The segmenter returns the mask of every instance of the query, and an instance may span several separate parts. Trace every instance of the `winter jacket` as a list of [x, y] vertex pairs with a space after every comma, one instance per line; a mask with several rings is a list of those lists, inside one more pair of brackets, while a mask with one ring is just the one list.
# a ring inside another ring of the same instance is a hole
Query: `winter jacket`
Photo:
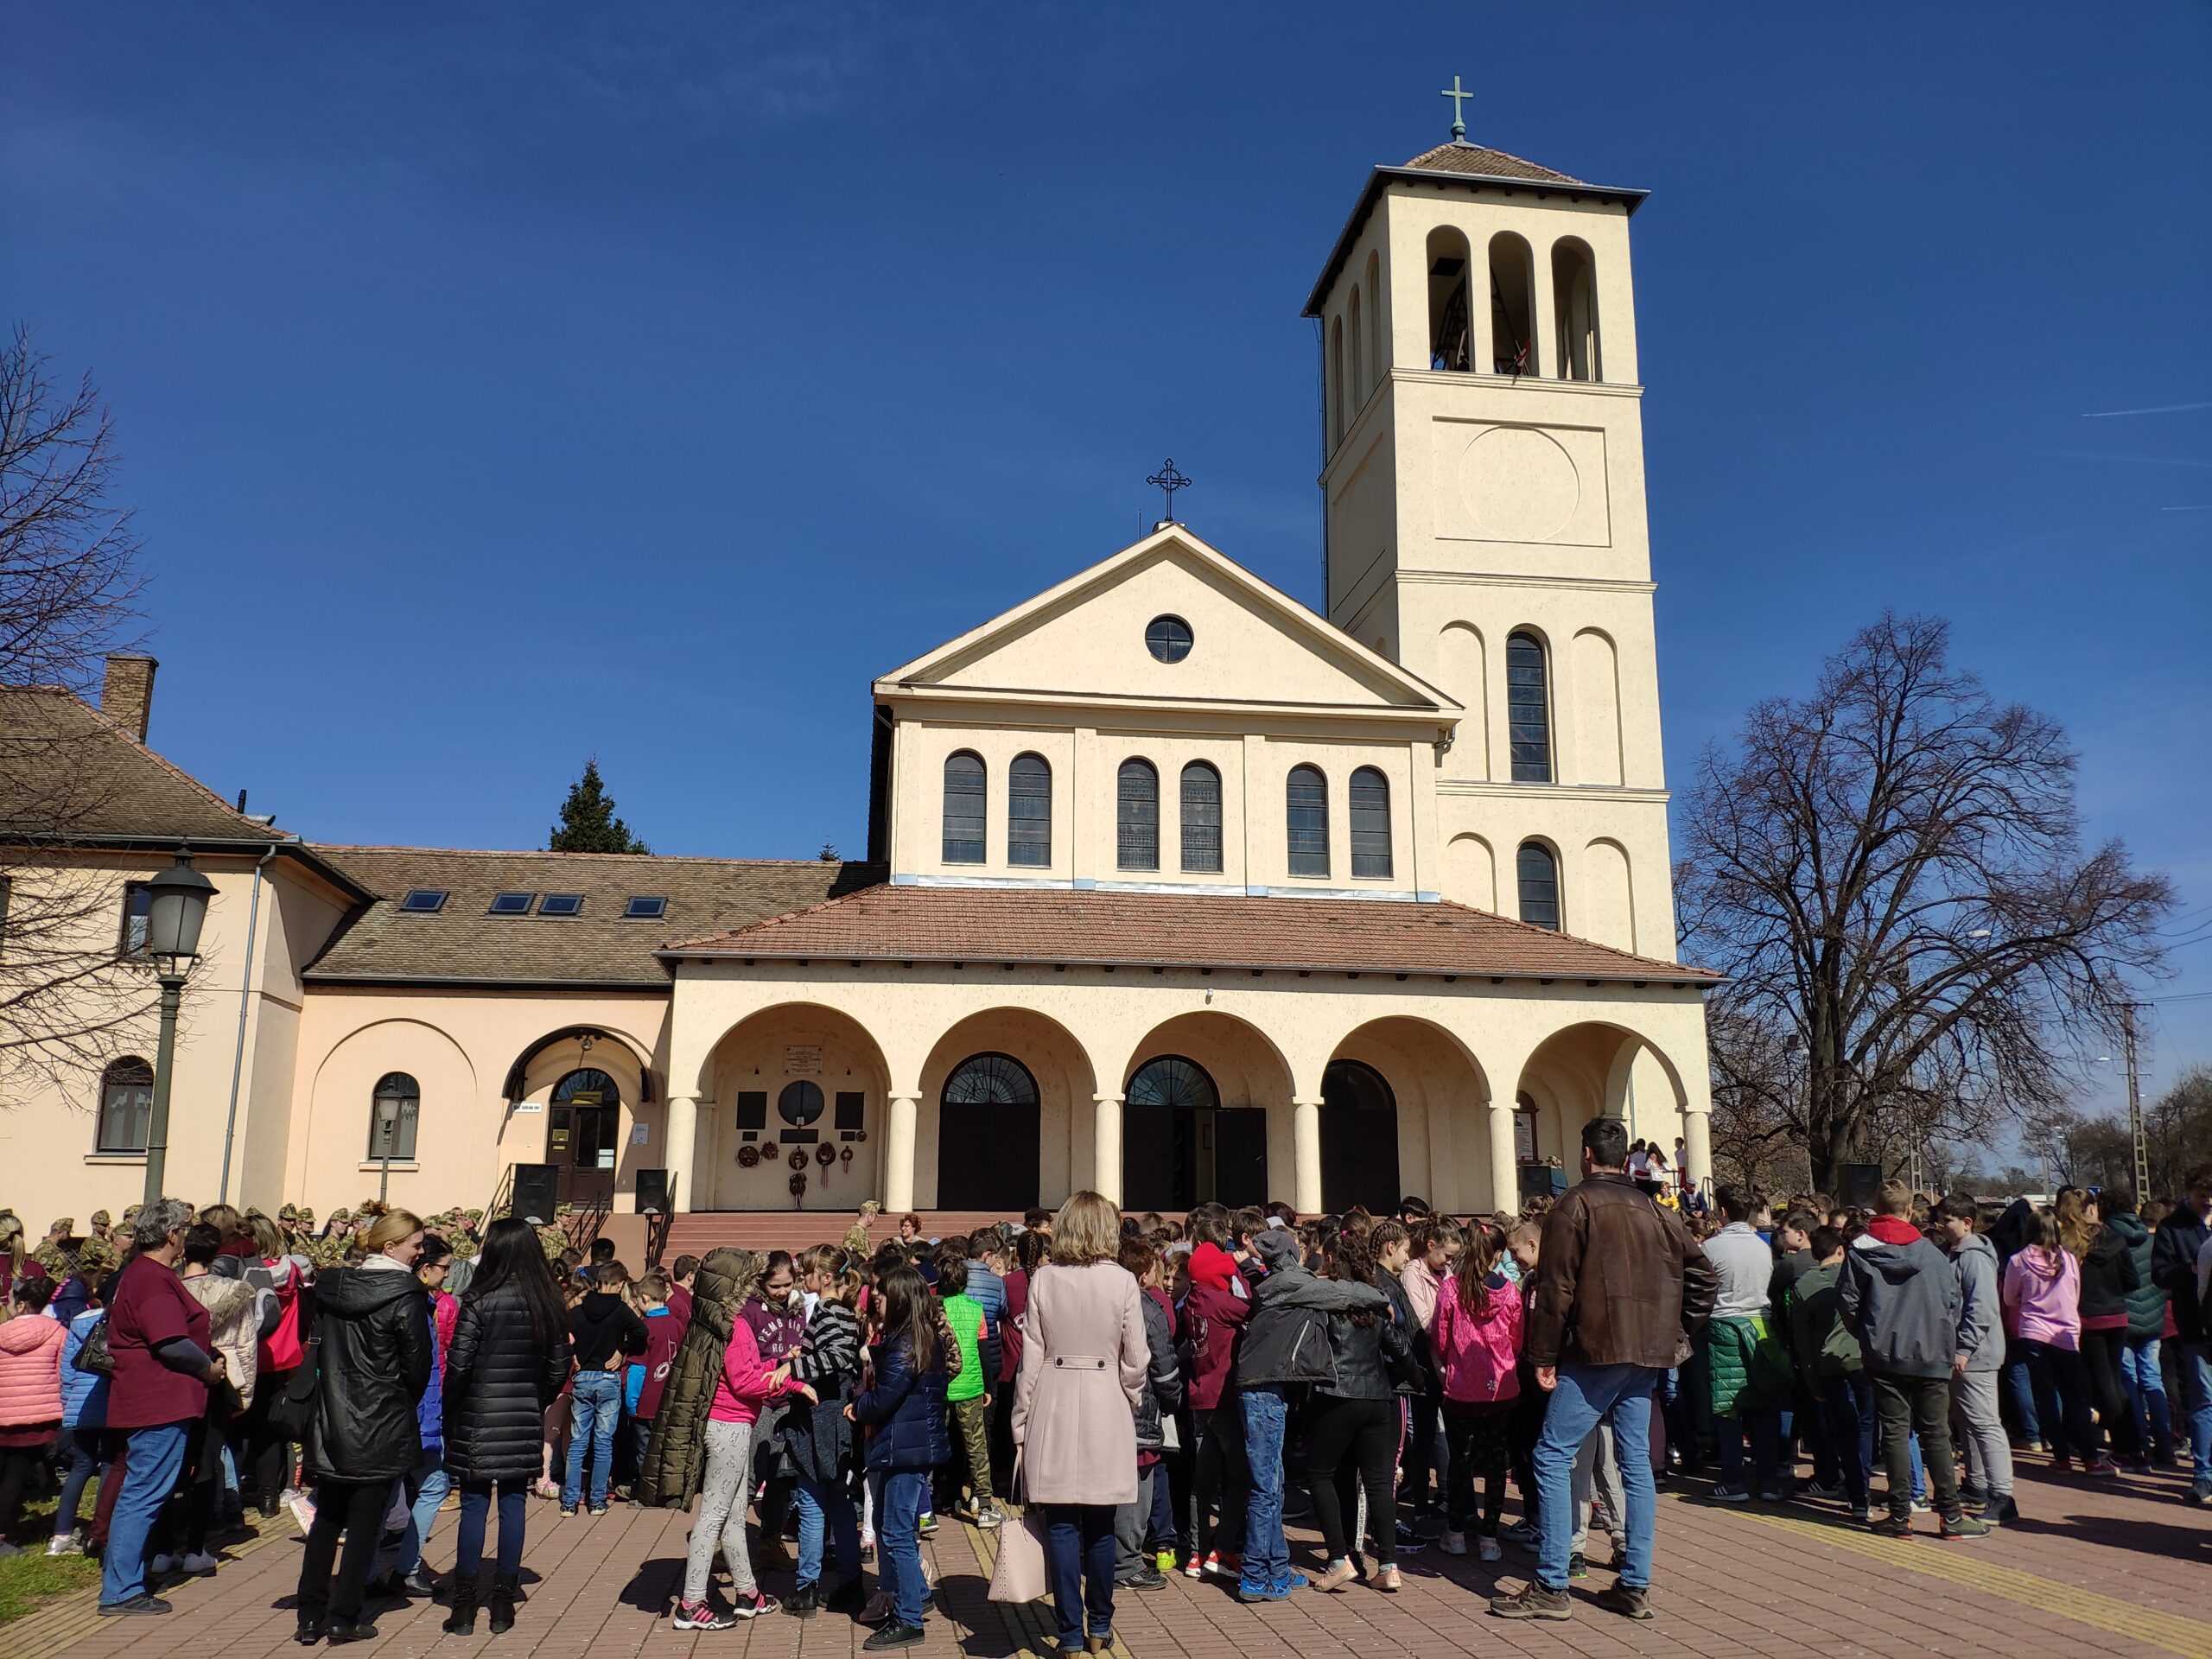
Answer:
[[1378, 1281], [1389, 1302], [1397, 1329], [1406, 1338], [1402, 1353], [1385, 1354], [1390, 1366], [1395, 1393], [1409, 1396], [1422, 1396], [1436, 1388], [1437, 1377], [1430, 1335], [1416, 1317], [1402, 1280], [1384, 1273]]
[[1519, 1289], [1494, 1270], [1484, 1281], [1487, 1298], [1482, 1313], [1467, 1310], [1454, 1276], [1442, 1280], [1430, 1337], [1444, 1398], [1461, 1402], [1491, 1403], [1514, 1400], [1521, 1392], [1517, 1365], [1525, 1339], [1526, 1302]]
[[1001, 1328], [1001, 1363], [998, 1376], [1001, 1383], [1011, 1382], [1018, 1376], [1024, 1338], [1021, 1320], [1026, 1312], [1028, 1274], [1018, 1269], [1007, 1274], [1002, 1281], [1005, 1304]]
[[480, 1298], [472, 1293], [463, 1295], [442, 1383], [446, 1466], [459, 1480], [521, 1480], [533, 1478], [540, 1472], [544, 1412], [558, 1397], [569, 1373], [571, 1344], [565, 1329], [541, 1338], [533, 1329], [527, 1304], [519, 1289], [509, 1283]]
[[2126, 1330], [2132, 1320], [2130, 1296], [2141, 1287], [2137, 1265], [2127, 1238], [2102, 1225], [2079, 1265], [2079, 1310], [2084, 1329]]
[[1146, 1293], [1140, 1300], [1149, 1359], [1147, 1382], [1134, 1413], [1135, 1442], [1140, 1452], [1158, 1451], [1164, 1446], [1163, 1415], [1172, 1415], [1183, 1408], [1185, 1387], [1175, 1349], [1171, 1317], [1154, 1297]]
[[842, 1304], [823, 1300], [812, 1310], [803, 1340], [798, 1376], [817, 1391], [817, 1403], [795, 1396], [780, 1430], [795, 1471], [821, 1484], [837, 1480], [852, 1459], [853, 1426], [843, 1415], [843, 1406], [855, 1396], [861, 1379], [862, 1333], [855, 1313]]
[[1211, 1411], [1219, 1407], [1225, 1395], [1234, 1398], [1235, 1350], [1255, 1304], [1230, 1255], [1216, 1245], [1201, 1243], [1192, 1253], [1190, 1264], [1192, 1287], [1183, 1304], [1185, 1341], [1190, 1357], [1188, 1397], [1192, 1409]]
[[257, 1377], [260, 1296], [241, 1279], [219, 1275], [212, 1270], [206, 1274], [180, 1280], [185, 1291], [208, 1310], [213, 1345], [226, 1363], [228, 1380], [238, 1394], [241, 1408], [251, 1404]]
[[630, 1405], [634, 1417], [650, 1422], [658, 1416], [661, 1398], [687, 1325], [671, 1305], [647, 1313], [644, 1320], [649, 1338], [639, 1370], [643, 1372], [637, 1394]]
[[649, 1506], [685, 1508], [700, 1488], [704, 1469], [704, 1433], [711, 1405], [721, 1380], [724, 1355], [740, 1312], [736, 1273], [749, 1254], [728, 1248], [711, 1251], [702, 1261], [694, 1281], [690, 1319], [663, 1391], [639, 1484], [640, 1499]]
[[2146, 1340], [2162, 1336], [2166, 1313], [2166, 1294], [2152, 1276], [2152, 1236], [2137, 1214], [2130, 1211], [2106, 1217], [2102, 1224], [2107, 1234], [2115, 1236], [2124, 1243], [2133, 1262], [2137, 1285], [2126, 1294], [2129, 1320], [2126, 1333], [2131, 1341]]
[[2050, 1253], [2032, 1246], [2015, 1255], [2007, 1264], [2001, 1287], [2004, 1304], [2012, 1313], [2014, 1332], [2023, 1340], [2041, 1342], [2064, 1351], [2079, 1350], [2079, 1268], [2070, 1253], [2062, 1249]]
[[2205, 1325], [2196, 1274], [2196, 1260], [2208, 1236], [2207, 1224], [2183, 1199], [2162, 1222], [2154, 1237], [2152, 1255], [2152, 1281], [2168, 1295], [2177, 1336], [2185, 1340], [2202, 1340], [2205, 1334]]
[[1135, 1502], [1138, 1481], [1134, 1420], [1150, 1380], [1153, 1358], [1143, 1309], [1147, 1299], [1133, 1276], [1109, 1260], [1080, 1267], [1055, 1264], [1039, 1269], [1029, 1284], [1023, 1356], [1011, 1419], [1013, 1440], [1022, 1451], [1025, 1497], [1030, 1503], [1109, 1505]]
[[1716, 1285], [1713, 1268], [1682, 1223], [1618, 1173], [1600, 1171], [1572, 1186], [1547, 1217], [1529, 1306], [1523, 1350], [1532, 1365], [1629, 1363], [1662, 1370], [1675, 1364], [1686, 1335], [1702, 1328], [1711, 1313]]
[[63, 1416], [61, 1360], [69, 1330], [57, 1321], [35, 1316], [18, 1316], [0, 1325], [0, 1429], [17, 1430], [44, 1425], [59, 1425]]
[[981, 1356], [987, 1391], [993, 1391], [1003, 1370], [1007, 1293], [1004, 1280], [981, 1262], [972, 1258], [969, 1261], [965, 1294], [982, 1309], [986, 1322], [981, 1345]]
[[86, 1309], [70, 1320], [61, 1357], [60, 1377], [63, 1426], [69, 1428], [99, 1428], [105, 1425], [109, 1382], [107, 1376], [78, 1370], [73, 1363], [86, 1338], [105, 1315], [105, 1309]]
[[1417, 1324], [1426, 1331], [1433, 1325], [1442, 1290], [1442, 1283], [1437, 1272], [1430, 1268], [1422, 1256], [1414, 1255], [1401, 1272], [1400, 1281], [1415, 1313]]
[[868, 1433], [866, 1465], [870, 1471], [926, 1471], [949, 1460], [951, 1452], [944, 1393], [948, 1377], [941, 1363], [923, 1372], [916, 1370], [911, 1349], [904, 1341], [879, 1345], [873, 1352], [875, 1385], [854, 1401], [855, 1421]]
[[433, 1361], [425, 1389], [417, 1405], [417, 1428], [425, 1459], [434, 1457], [442, 1459], [444, 1448], [443, 1409], [444, 1358], [438, 1332], [438, 1313], [434, 1298], [426, 1302], [425, 1313]]
[[1994, 1372], [2002, 1370], [2005, 1341], [2001, 1307], [2000, 1274], [1994, 1249], [1983, 1236], [1970, 1233], [1949, 1254], [1959, 1279], [1961, 1300], [1958, 1332], [1958, 1351], [1967, 1356], [1968, 1373]]
[[569, 1319], [573, 1356], [578, 1370], [602, 1370], [617, 1353], [642, 1354], [647, 1343], [647, 1332], [641, 1319], [627, 1306], [620, 1294], [594, 1291], [584, 1295], [571, 1312]]
[[790, 1380], [774, 1381], [772, 1376], [784, 1362], [779, 1357], [763, 1354], [749, 1325], [741, 1319], [733, 1324], [731, 1337], [725, 1347], [721, 1371], [709, 1412], [709, 1421], [755, 1423], [769, 1402], [780, 1400], [794, 1386]]
[[1793, 1377], [1784, 1329], [1766, 1313], [1751, 1315], [1715, 1315], [1705, 1331], [1711, 1409], [1717, 1417], [1736, 1419], [1745, 1410], [1781, 1410], [1789, 1405]]
[[1319, 1278], [1303, 1266], [1286, 1266], [1263, 1276], [1254, 1289], [1255, 1309], [1238, 1346], [1236, 1377], [1239, 1389], [1312, 1383], [1330, 1389], [1336, 1382], [1334, 1358], [1329, 1338], [1328, 1315], [1364, 1308], [1387, 1310], [1388, 1300], [1373, 1286]]
[[741, 1315], [754, 1334], [761, 1356], [772, 1363], [779, 1363], [802, 1345], [806, 1322], [806, 1313], [803, 1296], [795, 1293], [780, 1306], [771, 1306], [758, 1295], [744, 1302]]
[[306, 1465], [315, 1476], [353, 1483], [396, 1479], [412, 1472], [421, 1461], [422, 1447], [416, 1412], [433, 1365], [426, 1296], [418, 1280], [395, 1264], [391, 1268], [334, 1268], [318, 1275], [314, 1328], [319, 1376], [305, 1451]]
[[1957, 1351], [1961, 1303], [1961, 1278], [1944, 1254], [1899, 1217], [1878, 1216], [1847, 1251], [1840, 1287], [1841, 1317], [1860, 1344], [1866, 1369], [1869, 1373], [1936, 1378], [1950, 1376]]
[[1863, 1370], [1863, 1358], [1857, 1339], [1843, 1324], [1840, 1315], [1840, 1282], [1843, 1267], [1840, 1263], [1816, 1266], [1797, 1275], [1789, 1297], [1789, 1326], [1792, 1351], [1800, 1376], [1809, 1381], [1858, 1374]]

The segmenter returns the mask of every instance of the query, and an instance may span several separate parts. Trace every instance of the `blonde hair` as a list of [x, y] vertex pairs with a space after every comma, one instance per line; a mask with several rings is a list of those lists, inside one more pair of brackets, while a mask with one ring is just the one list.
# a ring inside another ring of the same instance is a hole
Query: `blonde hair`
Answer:
[[1051, 1239], [1051, 1259], [1055, 1265], [1084, 1266], [1117, 1260], [1122, 1241], [1121, 1213], [1116, 1205], [1096, 1192], [1086, 1189], [1073, 1194], [1054, 1217]]
[[392, 1209], [377, 1219], [367, 1230], [361, 1242], [361, 1247], [367, 1254], [378, 1253], [416, 1233], [424, 1230], [423, 1222], [411, 1212], [402, 1209]]

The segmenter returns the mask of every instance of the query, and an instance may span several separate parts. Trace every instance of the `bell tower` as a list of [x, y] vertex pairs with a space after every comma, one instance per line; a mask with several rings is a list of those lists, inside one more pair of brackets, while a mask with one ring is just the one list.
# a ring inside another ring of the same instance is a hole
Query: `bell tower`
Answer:
[[1644, 191], [1599, 186], [1459, 137], [1370, 177], [1307, 303], [1323, 351], [1325, 576], [1328, 616], [1340, 627], [1453, 696], [1467, 710], [1438, 767], [1438, 810], [1445, 897], [1655, 957], [1675, 955], [1629, 231]]

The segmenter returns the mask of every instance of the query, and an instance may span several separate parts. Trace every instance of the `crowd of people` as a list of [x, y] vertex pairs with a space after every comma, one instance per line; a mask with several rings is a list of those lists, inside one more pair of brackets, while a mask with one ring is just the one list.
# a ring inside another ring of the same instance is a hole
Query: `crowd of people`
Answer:
[[[1613, 1579], [1595, 1605], [1648, 1619], [1656, 1491], [1713, 1467], [1712, 1502], [1829, 1505], [1882, 1533], [1973, 1539], [2019, 1516], [2013, 1454], [2029, 1449], [2087, 1478], [2189, 1467], [2189, 1501], [2212, 1503], [2212, 1376], [2205, 1322], [2212, 1166], [2192, 1170], [2180, 1203], [2143, 1206], [2113, 1187], [1999, 1205], [1885, 1183], [1870, 1211], [1723, 1191], [1688, 1204], [1662, 1156], [1601, 1118], [1582, 1134], [1580, 1180], [1512, 1214], [1450, 1218], [1408, 1197], [1395, 1213], [1300, 1219], [1285, 1206], [1134, 1216], [1091, 1192], [963, 1237], [929, 1240], [914, 1216], [879, 1245], [865, 1226], [793, 1254], [726, 1249], [632, 1273], [609, 1243], [460, 1211], [425, 1221], [380, 1204], [331, 1223], [162, 1200], [28, 1244], [12, 1213], [0, 1230], [0, 1526], [41, 1479], [59, 1486], [48, 1554], [98, 1553], [104, 1615], [162, 1614], [170, 1578], [212, 1573], [245, 1506], [292, 1509], [304, 1532], [296, 1620], [302, 1644], [365, 1639], [375, 1605], [435, 1596], [453, 1634], [514, 1625], [532, 1498], [586, 1524], [616, 1503], [695, 1510], [674, 1623], [712, 1631], [772, 1612], [861, 1619], [870, 1651], [920, 1642], [934, 1596], [922, 1547], [942, 1511], [984, 1530], [1020, 1523], [1037, 1536], [1066, 1653], [1109, 1646], [1116, 1594], [1159, 1590], [1178, 1572], [1253, 1601], [1402, 1585], [1402, 1560], [1427, 1548], [1497, 1562], [1510, 1545], [1535, 1557], [1525, 1586], [1489, 1603], [1502, 1618], [1568, 1618], [1593, 1527], [1609, 1535]], [[441, 1512], [457, 1502], [454, 1571], [441, 1580], [423, 1554]], [[1284, 1529], [1302, 1515], [1320, 1539], [1302, 1571]]]

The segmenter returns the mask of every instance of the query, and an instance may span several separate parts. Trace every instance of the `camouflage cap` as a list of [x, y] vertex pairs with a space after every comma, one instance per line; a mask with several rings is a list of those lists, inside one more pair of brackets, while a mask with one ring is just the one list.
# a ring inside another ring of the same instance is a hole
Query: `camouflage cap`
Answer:
[[67, 1236], [74, 1232], [75, 1225], [73, 1217], [65, 1217], [58, 1219], [50, 1224], [48, 1232], [49, 1236]]
[[93, 1211], [89, 1223], [94, 1229], [112, 1225], [112, 1217], [108, 1210], [102, 1209]]

